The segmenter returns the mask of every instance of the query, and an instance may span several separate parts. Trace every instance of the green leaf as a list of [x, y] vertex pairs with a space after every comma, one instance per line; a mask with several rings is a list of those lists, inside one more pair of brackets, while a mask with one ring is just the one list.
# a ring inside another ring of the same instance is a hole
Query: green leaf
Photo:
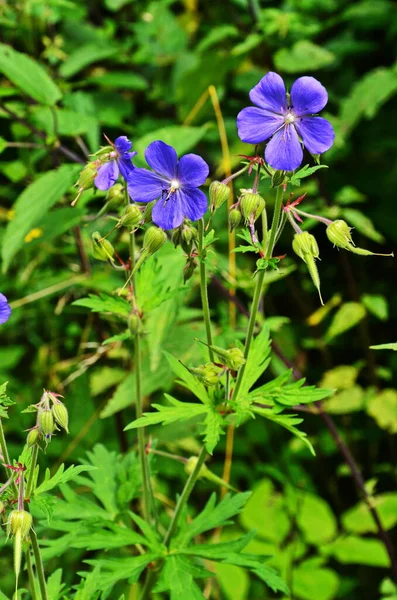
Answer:
[[98, 296], [91, 294], [86, 298], [82, 298], [73, 302], [72, 305], [90, 308], [92, 312], [109, 313], [126, 316], [128, 316], [131, 311], [130, 303], [123, 298], [116, 296], [112, 296], [105, 294], [99, 294]]
[[108, 524], [109, 529], [104, 528], [99, 531], [90, 531], [85, 534], [82, 531], [78, 536], [76, 540], [70, 543], [70, 546], [74, 548], [83, 548], [89, 551], [100, 550], [107, 550], [117, 548], [122, 548], [135, 545], [137, 544], [150, 546], [145, 538], [131, 529], [114, 524]]
[[136, 583], [145, 567], [151, 562], [159, 558], [158, 554], [152, 553], [146, 553], [146, 554], [133, 557], [123, 558], [120, 557], [112, 559], [85, 560], [87, 563], [100, 568], [100, 573], [96, 580], [96, 589], [105, 590], [112, 586], [119, 581], [128, 579], [130, 584]]
[[78, 588], [76, 595], [74, 596], [74, 600], [95, 600], [98, 598], [99, 594], [97, 583], [100, 575], [100, 567], [98, 566], [93, 569], [93, 571], [88, 574], [86, 578], [81, 582]]
[[243, 398], [268, 367], [270, 360], [271, 346], [270, 348], [271, 341], [269, 335], [269, 328], [265, 325], [261, 330], [258, 336], [254, 339], [248, 356], [240, 389], [238, 397]]
[[260, 387], [251, 392], [249, 396], [251, 402], [256, 402], [273, 405], [277, 404], [287, 406], [293, 406], [299, 404], [307, 404], [322, 400], [328, 397], [334, 393], [333, 389], [317, 388], [314, 386], [305, 386], [305, 378], [291, 383], [287, 383], [291, 376], [293, 370], [289, 370], [279, 376], [275, 379]]
[[199, 557], [216, 561], [223, 560], [232, 553], [238, 553], [242, 551], [252, 539], [255, 535], [255, 530], [253, 530], [238, 538], [238, 539], [222, 543], [199, 544], [193, 545], [177, 551], [183, 554], [194, 555]]
[[[378, 529], [373, 519], [373, 517], [366, 502], [362, 501], [342, 515], [342, 522], [343, 526], [347, 531], [358, 534], [369, 533], [377, 533]], [[371, 498], [371, 503], [376, 509], [380, 518], [383, 528], [386, 530], [392, 529], [397, 523], [397, 492], [391, 492], [377, 495]]]
[[247, 572], [243, 568], [223, 563], [216, 563], [214, 566], [215, 574], [226, 600], [247, 600], [250, 586], [250, 580]]
[[66, 60], [61, 66], [59, 70], [61, 76], [67, 79], [74, 76], [87, 66], [93, 63], [102, 61], [106, 59], [114, 56], [119, 52], [118, 48], [113, 46], [108, 43], [102, 46], [92, 43], [90, 44], [82, 45], [72, 52]]
[[146, 539], [146, 543], [149, 547], [155, 551], [160, 553], [165, 552], [165, 546], [161, 543], [158, 532], [146, 521], [137, 514], [130, 512], [129, 513], [133, 520], [138, 526], [140, 528]]
[[152, 408], [156, 408], [157, 412], [147, 412], [141, 417], [132, 422], [123, 429], [128, 430], [155, 424], [167, 425], [175, 422], [188, 420], [196, 416], [207, 413], [208, 407], [204, 406], [201, 404], [181, 402], [166, 394], [165, 395], [172, 405], [171, 407], [157, 404], [152, 404]]
[[330, 569], [317, 567], [313, 559], [309, 559], [294, 567], [293, 585], [295, 594], [303, 600], [312, 600], [314, 597], [317, 600], [333, 600], [337, 597], [337, 593], [340, 585], [340, 581], [336, 572]]
[[65, 585], [62, 581], [62, 569], [57, 569], [48, 577], [47, 582], [47, 589], [48, 597], [54, 600], [61, 600], [62, 592]]
[[284, 48], [279, 49], [274, 55], [274, 59], [277, 70], [289, 73], [299, 73], [309, 71], [314, 71], [328, 66], [334, 63], [335, 59], [335, 55], [323, 47], [319, 46], [308, 40], [299, 40], [290, 49]]
[[180, 378], [179, 382], [192, 392], [202, 403], [207, 405], [210, 404], [210, 399], [207, 392], [205, 387], [183, 364], [167, 352], [164, 352], [174, 374]]
[[362, 212], [356, 209], [350, 208], [343, 208], [342, 213], [343, 216], [348, 223], [350, 225], [354, 227], [362, 234], [368, 238], [380, 244], [384, 242], [385, 240], [384, 236], [376, 230], [372, 222], [368, 216], [363, 214]]
[[7, 388], [8, 382], [6, 382], [0, 385], [0, 418], [8, 418], [8, 408], [16, 403], [10, 399], [7, 394]]
[[65, 483], [76, 478], [81, 472], [94, 470], [97, 467], [86, 465], [82, 465], [76, 466], [72, 465], [67, 469], [65, 471], [65, 466], [63, 463], [58, 469], [56, 473], [51, 477], [50, 469], [46, 469], [44, 480], [35, 490], [35, 496], [48, 491], [54, 488], [63, 483]]
[[386, 389], [369, 399], [367, 406], [367, 413], [374, 418], [379, 427], [388, 431], [392, 434], [397, 432], [397, 392], [393, 389]]
[[117, 457], [116, 452], [108, 450], [103, 444], [96, 444], [92, 451], [87, 452], [88, 461], [86, 465], [90, 471], [90, 480], [89, 485], [92, 491], [102, 504], [108, 513], [113, 517], [118, 513], [118, 508], [116, 498], [117, 490], [116, 471]]
[[204, 423], [205, 434], [204, 441], [207, 452], [212, 455], [214, 449], [219, 441], [220, 437], [223, 433], [223, 429], [224, 421], [220, 413], [214, 409], [212, 410], [208, 410]]
[[205, 598], [194, 580], [194, 578], [210, 577], [211, 573], [196, 565], [183, 556], [168, 556], [153, 592], [161, 592], [170, 591], [170, 600], [205, 600]]
[[309, 165], [305, 165], [305, 166], [292, 175], [289, 181], [292, 185], [299, 187], [301, 184], [301, 179], [308, 177], [318, 170], [324, 168], [329, 168], [325, 165], [317, 165], [313, 167], [309, 167]]
[[205, 134], [207, 130], [207, 125], [201, 127], [181, 126], [172, 125], [167, 127], [157, 130], [145, 135], [134, 143], [134, 148], [139, 154], [134, 158], [136, 166], [146, 166], [144, 159], [144, 151], [150, 143], [156, 140], [161, 140], [175, 148], [179, 156], [183, 155], [196, 146]]
[[304, 420], [301, 418], [295, 416], [297, 415], [289, 414], [273, 414], [270, 410], [252, 406], [252, 412], [260, 415], [285, 428], [289, 431], [304, 443], [309, 449], [312, 454], [315, 455], [315, 452], [313, 446], [307, 438], [307, 434], [304, 432], [297, 429], [296, 425], [298, 425]]
[[381, 295], [369, 294], [364, 294], [361, 298], [361, 302], [367, 309], [370, 312], [380, 320], [385, 321], [388, 319], [389, 312], [388, 307], [388, 303], [385, 297]]
[[337, 532], [337, 523], [334, 515], [327, 502], [320, 497], [310, 493], [306, 492], [302, 496], [296, 516], [297, 523], [303, 534], [307, 542], [314, 545], [320, 546], [328, 542], [334, 538]]
[[117, 71], [113, 71], [104, 73], [93, 74], [85, 79], [86, 83], [94, 84], [104, 88], [114, 89], [118, 91], [121, 89], [136, 90], [144, 90], [148, 88], [148, 83], [140, 74], [131, 72]]
[[371, 349], [378, 350], [390, 350], [397, 351], [397, 342], [395, 343], [388, 343], [372, 346], [370, 346]]
[[340, 307], [336, 314], [335, 314], [327, 332], [325, 336], [325, 341], [328, 342], [355, 326], [365, 317], [366, 313], [365, 308], [360, 303], [354, 302], [347, 302]]
[[[290, 520], [286, 508], [284, 498], [278, 493], [275, 490], [271, 480], [266, 478], [256, 484], [253, 490], [252, 494], [240, 516], [241, 523], [245, 529], [251, 530], [255, 528], [258, 534], [266, 540], [270, 540], [277, 545], [281, 544], [288, 532], [290, 527]], [[258, 520], [258, 514], [262, 516]]]
[[365, 408], [366, 395], [364, 389], [358, 385], [354, 385], [353, 387], [343, 390], [327, 401], [323, 405], [325, 411], [334, 414], [346, 414], [362, 410]]
[[19, 52], [4, 44], [0, 44], [0, 70], [12, 83], [29, 96], [41, 104], [52, 106], [62, 97], [60, 90], [52, 80], [42, 66], [28, 56]]
[[343, 564], [360, 564], [375, 567], [389, 568], [390, 564], [390, 559], [384, 546], [381, 540], [365, 538], [350, 535], [345, 537], [341, 537], [331, 544], [321, 547], [320, 550], [324, 555], [333, 557], [334, 559]]
[[51, 207], [59, 201], [73, 184], [78, 172], [79, 167], [74, 165], [65, 165], [57, 169], [46, 173], [42, 175], [25, 189], [17, 199], [13, 207], [16, 216], [9, 222], [3, 238], [2, 249], [3, 272], [7, 271], [14, 256], [21, 249], [24, 244], [24, 238], [29, 231], [40, 224], [40, 220], [44, 217]]

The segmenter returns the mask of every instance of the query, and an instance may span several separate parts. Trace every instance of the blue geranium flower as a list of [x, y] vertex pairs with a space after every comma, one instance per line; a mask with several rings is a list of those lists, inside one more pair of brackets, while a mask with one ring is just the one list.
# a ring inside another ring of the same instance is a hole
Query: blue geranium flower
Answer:
[[118, 178], [120, 173], [125, 180], [134, 168], [131, 159], [138, 152], [130, 152], [133, 143], [125, 136], [119, 136], [114, 143], [114, 151], [110, 152], [111, 160], [102, 165], [98, 169], [98, 174], [94, 181], [96, 187], [101, 190], [107, 190], [114, 185]]
[[177, 154], [174, 148], [161, 141], [155, 141], [148, 146], [145, 152], [145, 159], [153, 171], [143, 168], [135, 168], [130, 173], [128, 179], [128, 192], [133, 201], [146, 203], [157, 199], [152, 212], [152, 221], [165, 230], [173, 229], [181, 225], [185, 217], [193, 221], [200, 219], [207, 210], [207, 200], [205, 194], [197, 188], [204, 183], [209, 173], [209, 168], [207, 164], [200, 156], [193, 154], [184, 155], [178, 160]]
[[332, 126], [326, 119], [314, 115], [324, 108], [328, 100], [328, 94], [323, 85], [313, 77], [306, 76], [298, 78], [291, 87], [290, 100], [287, 96], [284, 80], [277, 74], [271, 71], [250, 91], [250, 99], [256, 106], [243, 109], [238, 115], [237, 119], [238, 135], [243, 142], [254, 144], [259, 144], [270, 138], [265, 151], [265, 159], [273, 169], [291, 171], [300, 166], [303, 158], [303, 152], [300, 138], [309, 152], [313, 154], [321, 154], [326, 151], [332, 146], [335, 136]]
[[11, 308], [8, 303], [7, 299], [1, 292], [0, 295], [0, 324], [4, 324], [9, 318], [11, 314]]

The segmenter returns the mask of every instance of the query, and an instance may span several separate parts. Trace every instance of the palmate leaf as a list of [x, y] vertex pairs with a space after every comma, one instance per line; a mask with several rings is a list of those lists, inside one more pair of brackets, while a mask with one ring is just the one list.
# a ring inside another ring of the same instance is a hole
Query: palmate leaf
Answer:
[[193, 563], [186, 557], [175, 555], [167, 557], [157, 583], [154, 589], [155, 592], [163, 592], [170, 591], [170, 600], [204, 600], [205, 598], [200, 589], [193, 579], [211, 577], [213, 574], [201, 567]]
[[264, 326], [258, 336], [254, 340], [248, 356], [238, 398], [244, 398], [248, 393], [251, 388], [268, 367], [270, 360], [270, 354], [271, 350], [270, 346], [271, 342], [269, 335], [269, 330], [267, 326]]
[[174, 374], [179, 377], [181, 381], [177, 382], [179, 383], [188, 389], [200, 400], [205, 404], [210, 404], [211, 401], [209, 397], [205, 387], [183, 364], [166, 351], [163, 352], [166, 357]]
[[197, 544], [177, 551], [181, 554], [194, 555], [203, 558], [218, 561], [223, 560], [232, 553], [240, 553], [254, 537], [256, 532], [253, 530], [235, 540], [216, 544]]
[[100, 568], [100, 573], [96, 582], [97, 589], [104, 590], [109, 588], [119, 581], [128, 579], [130, 584], [136, 583], [145, 567], [151, 562], [161, 557], [157, 554], [153, 553], [148, 553], [138, 556], [125, 558], [103, 559], [98, 559], [86, 560], [87, 563], [96, 567]]
[[82, 298], [73, 302], [72, 305], [90, 308], [92, 312], [111, 313], [118, 315], [128, 316], [131, 311], [131, 307], [128, 301], [122, 298], [105, 294], [99, 294], [98, 296], [91, 294], [86, 298]]
[[172, 406], [166, 406], [158, 404], [151, 404], [158, 412], [147, 412], [140, 418], [135, 420], [125, 427], [125, 430], [128, 430], [155, 424], [162, 424], [164, 425], [173, 423], [177, 421], [183, 421], [207, 412], [209, 408], [201, 404], [181, 402], [167, 394], [165, 394], [166, 397], [170, 402]]
[[87, 465], [82, 465], [76, 466], [72, 465], [67, 469], [65, 471], [65, 466], [66, 465], [62, 464], [54, 475], [55, 476], [51, 477], [50, 469], [46, 469], [44, 480], [35, 490], [35, 495], [38, 495], [42, 493], [47, 492], [52, 489], [63, 483], [65, 483], [76, 478], [80, 473], [84, 471], [88, 471], [96, 469], [96, 467]]
[[328, 168], [327, 165], [318, 165], [313, 167], [309, 167], [309, 165], [305, 165], [305, 166], [295, 173], [294, 173], [290, 179], [290, 183], [295, 186], [299, 187], [301, 184], [301, 179], [308, 177], [318, 170], [324, 168]]
[[322, 400], [333, 394], [336, 390], [321, 388], [317, 388], [314, 386], [305, 386], [305, 378], [291, 383], [287, 383], [292, 376], [292, 370], [288, 370], [273, 380], [262, 386], [256, 389], [249, 394], [249, 401], [256, 402], [272, 406], [276, 406], [278, 411], [282, 410], [287, 406], [292, 406], [300, 404], [306, 404]]
[[266, 418], [276, 423], [285, 428], [302, 441], [309, 449], [311, 453], [315, 456], [315, 452], [313, 446], [307, 438], [307, 434], [304, 432], [297, 429], [296, 425], [299, 425], [303, 420], [295, 415], [287, 414], [274, 414], [271, 409], [264, 409], [253, 405], [251, 409], [253, 413], [257, 414]]
[[104, 523], [104, 527], [98, 531], [93, 528], [89, 528], [86, 533], [80, 531], [76, 540], [70, 543], [70, 547], [77, 548], [83, 548], [90, 551], [97, 550], [107, 550], [115, 548], [122, 548], [138, 544], [150, 547], [145, 538], [131, 529], [117, 525], [113, 523], [108, 524]]
[[224, 433], [223, 430], [224, 421], [222, 417], [219, 412], [214, 409], [208, 411], [206, 417], [204, 421], [204, 428], [205, 434], [204, 441], [206, 449], [209, 454], [212, 454], [214, 449], [219, 441], [221, 435]]

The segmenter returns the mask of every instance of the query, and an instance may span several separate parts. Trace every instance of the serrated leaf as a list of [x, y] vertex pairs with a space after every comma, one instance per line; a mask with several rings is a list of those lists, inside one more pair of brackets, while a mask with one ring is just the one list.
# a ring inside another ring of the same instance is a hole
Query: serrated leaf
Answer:
[[252, 412], [260, 415], [287, 429], [289, 431], [304, 443], [309, 449], [311, 453], [315, 456], [315, 452], [313, 446], [307, 438], [307, 434], [296, 427], [298, 425], [304, 420], [292, 414], [275, 414], [270, 411], [272, 410], [264, 409], [254, 406], [252, 406]]
[[50, 469], [46, 469], [44, 480], [35, 490], [35, 496], [48, 491], [54, 488], [63, 483], [65, 483], [73, 479], [82, 472], [86, 471], [90, 471], [96, 469], [96, 467], [87, 465], [82, 465], [76, 466], [72, 465], [67, 469], [65, 471], [65, 466], [66, 465], [62, 464], [54, 475], [55, 476], [51, 477]]
[[174, 555], [167, 557], [158, 581], [154, 589], [155, 592], [163, 592], [170, 591], [170, 600], [185, 600], [189, 597], [189, 600], [206, 600], [193, 578], [211, 577], [211, 573], [194, 564], [187, 558]]
[[172, 405], [171, 407], [157, 404], [152, 404], [152, 408], [156, 408], [157, 412], [146, 412], [141, 418], [137, 419], [126, 426], [124, 430], [128, 430], [155, 424], [160, 424], [165, 425], [173, 423], [177, 421], [183, 421], [207, 412], [209, 408], [204, 405], [193, 403], [181, 402], [166, 394], [165, 395]]
[[8, 397], [7, 392], [7, 388], [8, 382], [4, 382], [0, 387], [0, 418], [8, 418], [8, 408], [13, 405], [16, 403]]
[[205, 404], [210, 404], [210, 399], [207, 392], [205, 387], [184, 365], [170, 354], [168, 352], [164, 352], [174, 374], [179, 377], [182, 381], [185, 387], [191, 391], [199, 400]]
[[100, 574], [96, 581], [97, 589], [105, 590], [112, 586], [119, 581], [128, 579], [130, 584], [137, 582], [141, 573], [149, 563], [159, 558], [158, 554], [152, 553], [148, 553], [143, 555], [133, 557], [112, 559], [86, 560], [87, 563], [100, 568]]
[[270, 361], [270, 354], [271, 350], [270, 346], [271, 342], [269, 335], [269, 330], [267, 326], [264, 326], [257, 337], [253, 341], [246, 363], [243, 377], [238, 396], [238, 398], [244, 398], [244, 397], [266, 369]]
[[177, 551], [183, 554], [193, 555], [212, 560], [222, 560], [232, 553], [240, 553], [245, 548], [255, 535], [255, 531], [252, 530], [238, 539], [222, 543], [204, 544], [197, 544]]
[[76, 540], [70, 543], [70, 546], [74, 548], [83, 548], [90, 551], [97, 550], [107, 550], [117, 548], [122, 548], [138, 544], [143, 545], [148, 545], [146, 539], [131, 529], [114, 524], [109, 524], [109, 529], [104, 528], [99, 531], [90, 531], [85, 534], [81, 532]]
[[298, 171], [292, 175], [289, 181], [292, 185], [299, 187], [301, 184], [301, 179], [308, 177], [314, 173], [318, 170], [324, 168], [328, 168], [327, 165], [317, 165], [313, 167], [309, 167], [309, 165], [306, 165]]
[[51, 207], [59, 201], [73, 184], [78, 172], [75, 165], [65, 165], [57, 169], [46, 173], [42, 175], [35, 181], [26, 187], [16, 201], [13, 207], [15, 214], [14, 218], [8, 224], [3, 238], [2, 247], [3, 273], [7, 271], [14, 256], [24, 245], [24, 239], [27, 233], [36, 226], [40, 224], [40, 220], [44, 217]]
[[47, 582], [47, 589], [48, 597], [54, 600], [60, 600], [61, 598], [63, 589], [65, 585], [62, 581], [62, 569], [57, 569], [48, 577]]
[[219, 441], [220, 437], [223, 433], [223, 428], [224, 422], [222, 417], [218, 411], [214, 410], [209, 410], [204, 421], [204, 427], [205, 433], [204, 442], [208, 453], [212, 455], [214, 449]]
[[103, 294], [95, 295], [91, 294], [86, 298], [82, 298], [73, 302], [72, 305], [90, 308], [92, 312], [109, 313], [126, 316], [128, 316], [131, 311], [131, 307], [128, 301], [120, 297]]
[[95, 600], [99, 597], [99, 592], [97, 584], [100, 574], [100, 567], [96, 566], [80, 584], [76, 594], [74, 597], [74, 600]]
[[116, 472], [117, 456], [116, 452], [108, 450], [103, 444], [96, 444], [92, 451], [87, 452], [87, 456], [89, 461], [86, 466], [90, 472], [90, 488], [109, 514], [113, 517], [118, 513], [118, 508], [116, 498], [117, 491]]
[[33, 99], [42, 104], [50, 106], [54, 106], [62, 96], [59, 89], [41, 65], [30, 57], [15, 50], [9, 46], [4, 44], [0, 44], [0, 71], [17, 87]]

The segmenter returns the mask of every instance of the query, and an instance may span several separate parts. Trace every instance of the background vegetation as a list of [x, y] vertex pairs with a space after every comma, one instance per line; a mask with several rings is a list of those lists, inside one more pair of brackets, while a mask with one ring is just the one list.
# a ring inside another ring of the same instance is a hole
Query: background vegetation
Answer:
[[[13, 306], [12, 319], [1, 328], [0, 383], [9, 379], [9, 392], [18, 402], [6, 427], [11, 455], [17, 457], [32, 418], [20, 410], [39, 400], [43, 387], [64, 394], [70, 415], [70, 436], [56, 435], [40, 462], [54, 470], [62, 463], [91, 462], [99, 468], [77, 479], [77, 487], [63, 483], [58, 496], [34, 506], [46, 532], [46, 517], [53, 516], [43, 552], [55, 591], [60, 567], [66, 586], [76, 585], [75, 574], [107, 556], [85, 537], [84, 522], [104, 516], [109, 520], [137, 494], [127, 483], [138, 469], [132, 457], [123, 453], [135, 443], [135, 432], [122, 429], [133, 417], [130, 348], [120, 342], [101, 344], [121, 330], [117, 318], [98, 316], [72, 303], [90, 293], [111, 292], [120, 284], [119, 275], [89, 257], [89, 238], [95, 229], [109, 230], [107, 221], [92, 223], [92, 215], [102, 207], [105, 194], [87, 191], [74, 209], [69, 206], [80, 159], [103, 143], [103, 136], [128, 135], [138, 153], [137, 164], [143, 164], [143, 150], [150, 141], [161, 138], [182, 153], [195, 149], [211, 166], [211, 178], [222, 178], [253, 150], [238, 140], [234, 118], [248, 102], [248, 92], [268, 70], [277, 70], [289, 85], [301, 74], [313, 74], [329, 89], [328, 117], [336, 129], [336, 143], [323, 160], [328, 166], [308, 181], [306, 207], [331, 218], [344, 217], [355, 229], [355, 242], [376, 252], [391, 252], [397, 243], [397, 214], [394, 208], [397, 185], [397, 146], [395, 124], [397, 6], [391, 1], [308, 0], [207, 2], [160, 0], [151, 3], [126, 0], [20, 0], [0, 3], [1, 41], [43, 64], [61, 91], [56, 108], [39, 98], [43, 85], [38, 77], [33, 92], [19, 82], [30, 65], [22, 63], [9, 72], [6, 46], [0, 46], [1, 241], [3, 264], [0, 287]], [[288, 235], [279, 243], [279, 253], [288, 253], [281, 276], [269, 281], [263, 307], [276, 346], [268, 375], [273, 377], [291, 367], [310, 382], [339, 391], [323, 404], [354, 456], [388, 533], [396, 545], [397, 504], [396, 439], [397, 428], [396, 353], [370, 350], [370, 346], [389, 342], [396, 329], [395, 260], [348, 255], [330, 247], [321, 228], [314, 228], [323, 261], [319, 264], [325, 308], [318, 309], [318, 296], [303, 265], [293, 259]], [[249, 550], [275, 556], [269, 563], [279, 569], [292, 589], [291, 599], [314, 600], [395, 599], [389, 556], [325, 418], [308, 412], [303, 426], [318, 454], [314, 458], [301, 441], [257, 418], [238, 434], [234, 448], [231, 481], [237, 489], [255, 491], [234, 527], [259, 532]], [[186, 363], [202, 362], [202, 350], [191, 339], [204, 336], [198, 316], [198, 282], [195, 275], [186, 289], [152, 312], [145, 345], [144, 394], [159, 402], [174, 380], [161, 351], [172, 351]], [[226, 291], [236, 284], [228, 273], [228, 238], [225, 206], [214, 219], [218, 240], [209, 261], [213, 279], [209, 289], [217, 340], [226, 344], [243, 337], [253, 285], [249, 255], [237, 255], [237, 307], [230, 308]], [[218, 565], [212, 597], [234, 600], [272, 598], [271, 592], [239, 566]], [[167, 506], [186, 477], [181, 463], [157, 456], [152, 464], [157, 473], [156, 492]], [[197, 453], [198, 444], [184, 425], [153, 430], [159, 449], [186, 456]], [[164, 276], [172, 289], [182, 286], [183, 255], [168, 244], [160, 251], [168, 266]], [[0, 535], [1, 591], [9, 598], [13, 588], [12, 555], [4, 533]], [[201, 480], [196, 488], [196, 508], [201, 509], [214, 485]], [[222, 476], [226, 435], [208, 466]], [[216, 95], [220, 102], [230, 150], [221, 145]], [[63, 179], [45, 180], [40, 175], [63, 164]], [[155, 272], [146, 293], [159, 287]]]

